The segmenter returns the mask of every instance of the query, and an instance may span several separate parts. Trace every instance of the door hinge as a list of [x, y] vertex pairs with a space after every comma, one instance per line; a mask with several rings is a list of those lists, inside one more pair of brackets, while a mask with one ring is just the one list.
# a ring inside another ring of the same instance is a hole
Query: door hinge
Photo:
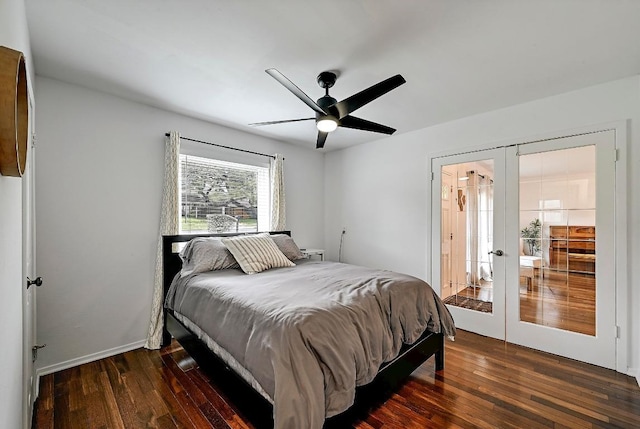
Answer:
[[615, 337], [616, 339], [620, 338], [620, 327], [616, 325], [615, 328]]
[[614, 149], [613, 152], [614, 150], [614, 162], [617, 162], [619, 159], [618, 155], [619, 153], [618, 149]]
[[37, 360], [38, 356], [38, 350], [47, 346], [48, 345], [45, 344], [41, 345], [34, 345], [32, 348], [32, 361], [34, 362]]
[[434, 179], [434, 172], [431, 172], [431, 181], [435, 180]]

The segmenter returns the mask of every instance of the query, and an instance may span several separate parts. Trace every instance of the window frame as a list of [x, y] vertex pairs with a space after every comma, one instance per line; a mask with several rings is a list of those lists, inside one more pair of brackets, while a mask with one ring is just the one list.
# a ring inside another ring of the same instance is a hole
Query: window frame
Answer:
[[[271, 162], [267, 157], [240, 152], [232, 151], [214, 146], [193, 142], [181, 142], [179, 158], [178, 191], [179, 193], [179, 233], [187, 235], [190, 234], [196, 235], [204, 232], [203, 230], [182, 230], [183, 221], [182, 210], [182, 157], [187, 156], [196, 157], [210, 160], [216, 162], [234, 164], [251, 168], [264, 169], [263, 173], [265, 182], [263, 183], [264, 189], [262, 194], [260, 191], [260, 184], [257, 183], [258, 188], [257, 215], [257, 232], [269, 231], [271, 220]], [[209, 233], [213, 232], [206, 230]]]

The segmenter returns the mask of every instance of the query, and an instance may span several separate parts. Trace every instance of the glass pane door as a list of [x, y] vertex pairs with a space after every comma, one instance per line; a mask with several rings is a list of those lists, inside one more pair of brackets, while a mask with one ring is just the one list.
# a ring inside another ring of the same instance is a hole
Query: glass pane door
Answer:
[[503, 181], [504, 149], [448, 157], [434, 161], [435, 189], [441, 190], [435, 198], [439, 199], [434, 207], [440, 207], [437, 236], [440, 247], [437, 252], [439, 273], [438, 271], [439, 294], [451, 311], [458, 327], [494, 337], [504, 336], [504, 265], [500, 257], [495, 256], [496, 245], [502, 238], [503, 227], [498, 229], [496, 237], [495, 225], [502, 225], [503, 211], [496, 211], [496, 207], [503, 207], [503, 193], [496, 192], [498, 180]]
[[494, 174], [493, 159], [442, 166], [443, 183], [447, 183], [451, 196], [449, 202], [443, 199], [442, 224], [443, 255], [448, 254], [443, 260], [441, 296], [447, 304], [477, 311], [493, 313], [493, 274], [491, 253], [493, 242], [493, 178]]
[[506, 269], [507, 341], [610, 368], [615, 367], [615, 231], [614, 216], [615, 162], [614, 158], [615, 136], [612, 130], [526, 144], [506, 149], [507, 180], [506, 199], [514, 204], [507, 204], [506, 217], [517, 221], [507, 223], [507, 254], [517, 254], [518, 258], [509, 258]]
[[520, 216], [520, 252], [520, 320], [528, 322], [594, 336], [596, 329], [595, 321], [596, 281], [595, 271], [596, 263], [596, 151], [593, 145], [519, 156]]

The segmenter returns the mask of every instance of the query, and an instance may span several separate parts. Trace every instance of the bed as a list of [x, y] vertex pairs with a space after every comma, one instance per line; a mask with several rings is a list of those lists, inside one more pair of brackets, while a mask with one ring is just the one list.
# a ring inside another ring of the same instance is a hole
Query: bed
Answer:
[[[449, 311], [426, 283], [407, 275], [326, 261], [295, 260], [293, 264], [248, 275], [235, 268], [195, 273], [183, 270], [176, 245], [194, 239], [193, 234], [163, 237], [165, 304], [165, 345], [174, 336], [199, 364], [210, 359], [222, 362], [272, 406], [274, 426], [279, 429], [296, 428], [321, 428], [326, 418], [340, 414], [353, 404], [357, 386], [378, 385], [395, 386], [431, 356], [435, 357], [436, 371], [444, 368], [444, 337], [456, 335]], [[198, 237], [221, 237], [229, 247], [239, 234], [206, 234]], [[271, 233], [274, 239], [290, 232]]]

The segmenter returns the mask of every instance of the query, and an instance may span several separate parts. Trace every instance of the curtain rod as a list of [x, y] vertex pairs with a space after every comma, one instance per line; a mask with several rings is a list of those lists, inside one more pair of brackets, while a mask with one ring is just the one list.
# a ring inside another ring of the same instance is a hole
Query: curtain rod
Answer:
[[[180, 139], [182, 139], [191, 141], [205, 144], [219, 147], [232, 150], [263, 156], [268, 157], [274, 159], [277, 158], [273, 155], [265, 154], [257, 152], [241, 149], [223, 145], [218, 144], [204, 141], [200, 140], [193, 139], [181, 136]], [[165, 133], [166, 138], [167, 137], [171, 136], [170, 135], [169, 133]]]

